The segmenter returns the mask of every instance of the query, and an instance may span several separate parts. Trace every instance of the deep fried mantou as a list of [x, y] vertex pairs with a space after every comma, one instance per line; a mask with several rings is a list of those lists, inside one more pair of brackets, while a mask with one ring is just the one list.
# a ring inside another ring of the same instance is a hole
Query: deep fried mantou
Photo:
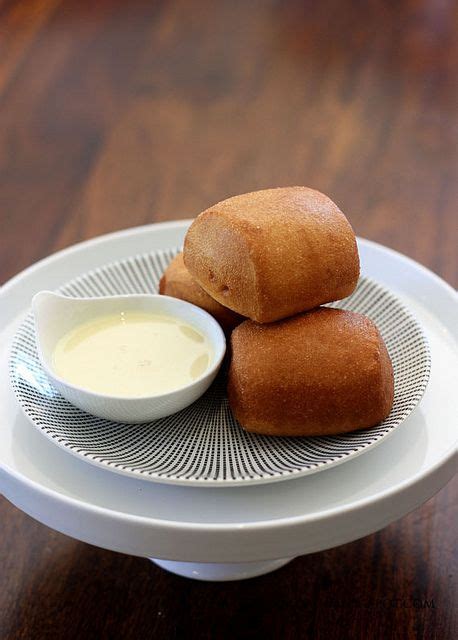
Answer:
[[304, 187], [289, 187], [259, 191], [236, 196], [215, 204], [197, 217], [187, 232], [184, 248], [184, 262], [193, 277], [211, 297], [238, 313], [259, 322], [272, 322], [350, 295], [356, 286], [359, 274], [359, 259], [354, 232], [345, 216], [329, 198], [320, 192]]
[[228, 382], [229, 402], [234, 415], [246, 430], [262, 434], [281, 436], [304, 436], [338, 434], [373, 426], [388, 416], [392, 408], [394, 389], [392, 365], [385, 345], [375, 325], [369, 318], [353, 312], [327, 308], [322, 308], [275, 323], [260, 324], [247, 320], [234, 330], [231, 337], [232, 353]]

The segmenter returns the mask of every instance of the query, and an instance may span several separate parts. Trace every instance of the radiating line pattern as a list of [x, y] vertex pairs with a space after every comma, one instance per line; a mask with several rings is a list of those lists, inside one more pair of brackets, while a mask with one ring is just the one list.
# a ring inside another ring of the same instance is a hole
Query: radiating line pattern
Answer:
[[[107, 469], [146, 479], [170, 483], [216, 486], [275, 481], [302, 475], [333, 466], [374, 446], [401, 424], [419, 402], [426, 388], [430, 371], [430, 357], [426, 338], [414, 317], [394, 295], [379, 284], [362, 276], [355, 292], [348, 298], [331, 306], [353, 310], [369, 316], [377, 325], [385, 341], [393, 363], [395, 379], [395, 398], [391, 415], [376, 427], [338, 436], [289, 438], [261, 436], [244, 432], [232, 415], [225, 392], [225, 371], [221, 372], [212, 387], [195, 403], [177, 414], [146, 424], [121, 424], [94, 417], [74, 407], [60, 396], [49, 381], [39, 362], [36, 348], [33, 315], [29, 314], [18, 330], [13, 341], [9, 365], [11, 382], [20, 404], [32, 423], [51, 440], [77, 456]], [[90, 297], [135, 293], [156, 293], [159, 280], [164, 270], [179, 249], [171, 248], [127, 258], [83, 274], [59, 289], [61, 293], [75, 297]]]

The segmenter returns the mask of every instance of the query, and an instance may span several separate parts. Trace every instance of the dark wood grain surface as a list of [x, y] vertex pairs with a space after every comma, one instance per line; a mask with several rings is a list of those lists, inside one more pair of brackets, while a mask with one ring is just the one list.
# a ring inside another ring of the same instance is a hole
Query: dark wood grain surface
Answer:
[[[347, 214], [358, 234], [398, 249], [429, 267], [455, 286], [458, 282], [458, 116], [458, 4], [452, 0], [395, 2], [232, 0], [222, 1], [0, 0], [0, 282], [57, 249], [105, 232], [160, 220], [191, 217], [213, 202], [236, 193], [277, 185], [306, 184], [328, 193]], [[204, 584], [172, 576], [141, 559], [116, 554], [74, 541], [37, 523], [4, 500], [0, 501], [0, 639], [85, 638], [324, 638], [417, 638], [451, 640], [458, 637], [457, 599], [456, 502], [458, 484], [455, 480], [424, 506], [376, 534], [332, 550], [300, 558], [273, 574], [241, 583]]]

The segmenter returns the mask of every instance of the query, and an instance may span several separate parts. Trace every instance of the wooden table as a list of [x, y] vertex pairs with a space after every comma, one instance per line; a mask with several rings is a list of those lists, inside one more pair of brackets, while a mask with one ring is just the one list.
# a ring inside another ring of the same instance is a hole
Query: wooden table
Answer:
[[[233, 194], [275, 185], [307, 184], [328, 193], [347, 214], [358, 234], [403, 251], [455, 285], [458, 281], [457, 245], [458, 145], [457, 90], [458, 64], [458, 9], [453, 0], [363, 3], [327, 0], [316, 2], [257, 0], [183, 1], [0, 0], [0, 282], [57, 249], [105, 232], [159, 220], [190, 217], [217, 200]], [[447, 640], [458, 637], [457, 599], [456, 500], [458, 483], [454, 481], [421, 508], [376, 534], [338, 548], [300, 558], [276, 573], [246, 582], [213, 584], [193, 582], [167, 574], [147, 561], [95, 548], [49, 530], [4, 501], [0, 501], [0, 637], [5, 639], [82, 638], [282, 638], [418, 638]]]

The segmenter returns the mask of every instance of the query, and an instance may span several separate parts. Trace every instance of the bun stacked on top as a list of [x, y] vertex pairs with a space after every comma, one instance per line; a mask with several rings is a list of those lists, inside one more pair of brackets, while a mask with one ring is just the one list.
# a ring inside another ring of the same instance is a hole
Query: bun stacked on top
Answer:
[[231, 337], [232, 350], [228, 387], [230, 407], [245, 430], [272, 435], [317, 435], [341, 433], [372, 426], [386, 417], [391, 410], [394, 392], [392, 366], [384, 343], [376, 327], [368, 318], [351, 312], [318, 307], [350, 295], [356, 287], [359, 275], [359, 257], [354, 233], [346, 217], [328, 197], [304, 186], [265, 190], [236, 196], [216, 204], [199, 215], [189, 228], [184, 245], [184, 264], [193, 282], [216, 304], [248, 319], [235, 328]]
[[232, 310], [257, 322], [272, 322], [347, 296], [355, 289], [359, 274], [359, 259], [354, 232], [345, 216], [327, 196], [306, 187], [292, 187], [265, 190], [236, 196], [216, 204], [199, 215], [189, 229], [185, 239], [184, 263], [194, 278], [211, 297]]

